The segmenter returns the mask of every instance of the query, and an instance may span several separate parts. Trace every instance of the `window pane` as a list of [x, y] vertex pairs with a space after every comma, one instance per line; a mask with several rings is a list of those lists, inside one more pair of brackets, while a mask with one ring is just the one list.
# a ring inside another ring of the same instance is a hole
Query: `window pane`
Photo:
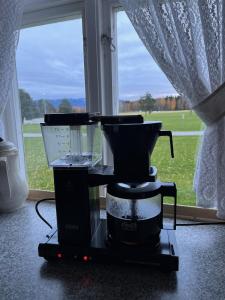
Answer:
[[83, 49], [82, 18], [78, 19], [51, 24], [39, 26], [21, 30], [19, 44], [17, 52], [17, 67], [23, 125], [26, 164], [30, 189], [53, 190], [53, 184], [52, 171], [48, 169], [44, 151], [43, 143], [39, 124], [43, 121], [43, 117], [44, 113], [64, 112], [82, 112], [86, 110], [84, 70]]
[[199, 141], [199, 137], [202, 133], [203, 126], [199, 118], [189, 109], [188, 105], [176, 92], [169, 81], [150, 55], [141, 41], [128, 18], [124, 12], [117, 12], [117, 33], [118, 55], [118, 74], [119, 102], [119, 110], [121, 114], [132, 113], [141, 113], [146, 121], [157, 120], [162, 121], [164, 129], [173, 131], [175, 152], [175, 158], [170, 160], [169, 141], [165, 138], [159, 139], [153, 153], [151, 160], [152, 165], [156, 166], [158, 170], [158, 178], [162, 181], [172, 181], [176, 182], [178, 189], [178, 203], [185, 205], [195, 205], [195, 195], [192, 189], [197, 145]]

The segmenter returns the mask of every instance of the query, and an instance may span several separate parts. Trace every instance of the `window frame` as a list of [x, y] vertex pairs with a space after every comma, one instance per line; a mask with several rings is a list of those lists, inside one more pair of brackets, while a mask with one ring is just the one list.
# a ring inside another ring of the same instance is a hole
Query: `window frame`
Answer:
[[115, 44], [115, 32], [113, 32], [112, 28], [116, 28], [114, 9], [119, 6], [117, 1], [113, 0], [56, 0], [52, 1], [48, 0], [46, 1], [41, 1], [27, 5], [23, 16], [21, 28], [26, 28], [73, 19], [82, 15], [83, 21], [84, 49], [85, 77], [87, 105], [87, 110], [91, 112], [99, 112], [105, 114], [113, 114], [117, 113], [117, 77], [116, 78], [117, 70], [115, 69], [116, 63], [116, 52], [112, 53], [109, 45], [103, 45], [101, 38], [103, 34], [113, 38]]
[[21, 28], [31, 27], [36, 26], [52, 23], [74, 18], [74, 17], [79, 16], [80, 11], [82, 10], [84, 5], [82, 0], [45, 0], [47, 1], [41, 0], [37, 1], [31, 0], [25, 7], [22, 20], [22, 24]]
[[[107, 35], [112, 41], [116, 49], [117, 33], [116, 11], [121, 8], [117, 0], [41, 0], [37, 2], [31, 0], [25, 9], [21, 28], [25, 28], [73, 19], [82, 15], [83, 24], [84, 48], [85, 82], [87, 105], [87, 110], [91, 112], [99, 112], [103, 114], [114, 114], [118, 113], [118, 78], [117, 51], [111, 51], [111, 47], [110, 43], [106, 44], [102, 42], [102, 34]], [[19, 150], [20, 156], [20, 168], [25, 175], [25, 165], [22, 126], [19, 103], [18, 85], [15, 71], [12, 92], [12, 100], [10, 104], [8, 103], [3, 116], [3, 120], [5, 125], [5, 136], [10, 140], [15, 143]], [[178, 206], [178, 217], [186, 218], [194, 220], [201, 219], [213, 220], [217, 219], [215, 209], [205, 209], [197, 207]], [[46, 196], [54, 195], [53, 192], [30, 190], [29, 199], [36, 200]], [[105, 144], [105, 161], [109, 162], [112, 158], [109, 148]], [[172, 206], [166, 204], [163, 211], [170, 216]]]

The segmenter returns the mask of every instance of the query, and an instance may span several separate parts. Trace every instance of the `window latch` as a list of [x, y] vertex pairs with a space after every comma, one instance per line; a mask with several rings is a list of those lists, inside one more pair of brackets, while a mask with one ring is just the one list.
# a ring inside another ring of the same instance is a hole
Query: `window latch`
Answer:
[[102, 44], [106, 46], [110, 46], [110, 49], [113, 53], [116, 49], [116, 47], [113, 42], [113, 38], [109, 36], [106, 34], [102, 34], [101, 36], [101, 40]]

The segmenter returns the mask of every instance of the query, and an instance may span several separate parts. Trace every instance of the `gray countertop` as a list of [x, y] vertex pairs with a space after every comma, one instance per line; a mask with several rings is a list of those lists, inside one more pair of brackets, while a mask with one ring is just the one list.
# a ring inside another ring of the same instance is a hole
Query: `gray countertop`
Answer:
[[[38, 256], [37, 249], [39, 242], [44, 241], [45, 234], [48, 233], [48, 228], [36, 215], [33, 202], [28, 202], [25, 207], [11, 214], [0, 215], [0, 296], [0, 300], [11, 299], [183, 299], [217, 299], [225, 299], [225, 226], [210, 226], [178, 227], [176, 234], [180, 257], [180, 268], [179, 272], [164, 273], [155, 268], [126, 265], [121, 266], [116, 265], [93, 264], [61, 262], [49, 263]], [[45, 217], [53, 223], [55, 222], [55, 215], [54, 204], [43, 203], [41, 209]]]

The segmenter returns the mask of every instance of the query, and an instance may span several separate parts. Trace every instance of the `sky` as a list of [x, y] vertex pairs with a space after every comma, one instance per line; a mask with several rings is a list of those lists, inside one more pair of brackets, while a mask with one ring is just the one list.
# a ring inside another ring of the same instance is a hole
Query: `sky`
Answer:
[[[21, 30], [19, 44], [17, 50], [17, 67], [19, 87], [24, 89], [35, 99], [85, 98], [85, 88], [83, 50], [82, 25], [81, 19], [74, 20], [39, 26]], [[176, 94], [176, 92], [166, 77], [154, 61], [139, 38], [125, 13], [119, 11], [117, 17], [118, 45], [118, 74], [119, 96], [119, 100], [135, 100], [142, 96], [147, 92], [151, 93], [153, 97], [157, 97]]]

